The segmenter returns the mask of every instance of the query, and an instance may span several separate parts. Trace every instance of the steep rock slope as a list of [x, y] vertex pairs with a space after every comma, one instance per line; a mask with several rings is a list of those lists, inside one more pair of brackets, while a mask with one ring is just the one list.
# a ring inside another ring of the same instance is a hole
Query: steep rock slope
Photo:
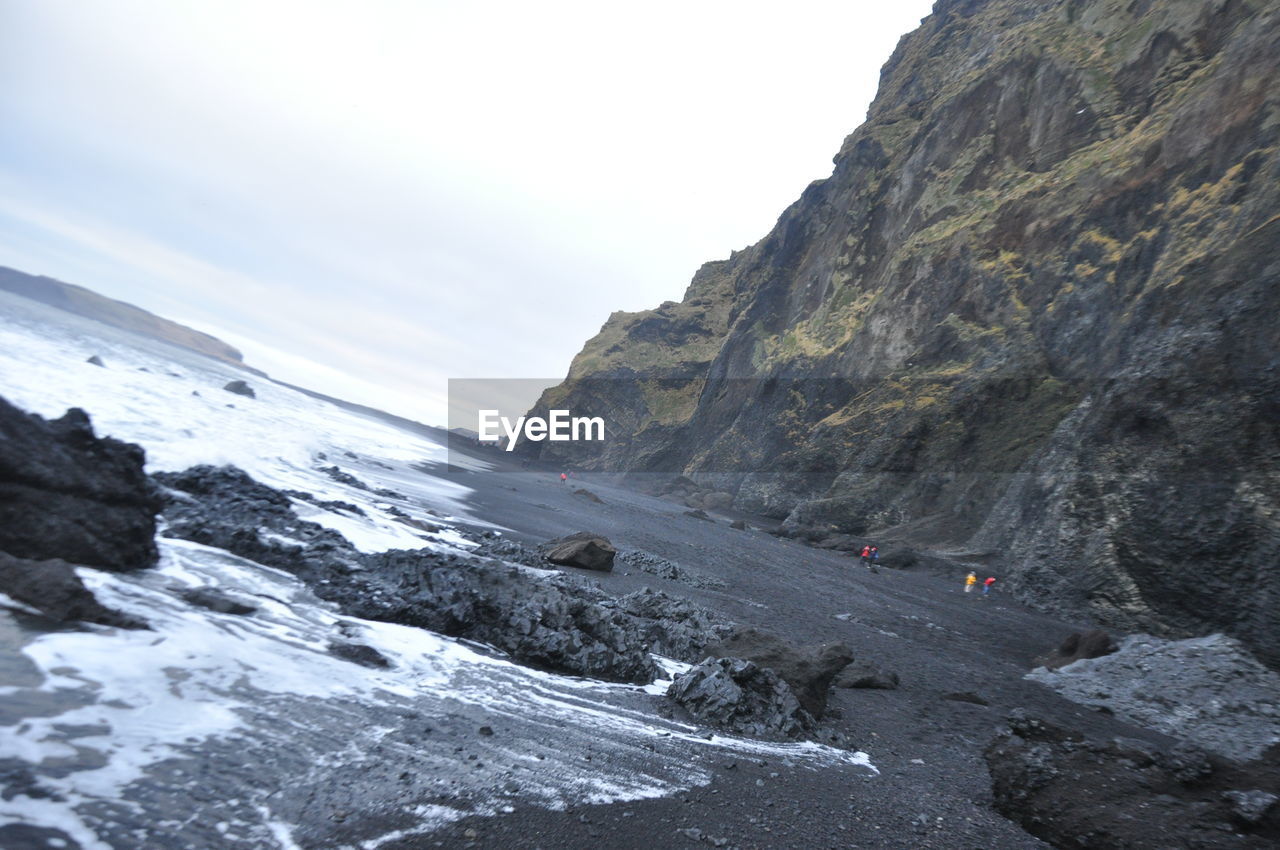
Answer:
[[531, 449], [599, 469], [681, 472], [734, 493], [736, 506], [784, 518], [789, 525], [898, 538], [988, 559], [1019, 595], [1060, 611], [1091, 615], [1112, 626], [1178, 636], [1225, 629], [1280, 664], [1280, 385], [1280, 289], [1280, 7], [1259, 0], [941, 0], [919, 29], [904, 38], [887, 64], [867, 121], [843, 143], [830, 178], [811, 184], [762, 241], [698, 272], [683, 301], [638, 314], [615, 313], [575, 359], [565, 383], [548, 391], [538, 405], [606, 416], [611, 437], [604, 447], [541, 444]]

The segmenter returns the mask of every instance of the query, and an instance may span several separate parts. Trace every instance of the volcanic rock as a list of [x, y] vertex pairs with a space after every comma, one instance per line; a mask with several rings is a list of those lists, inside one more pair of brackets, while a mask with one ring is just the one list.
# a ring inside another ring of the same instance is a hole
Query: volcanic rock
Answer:
[[256, 398], [256, 394], [252, 387], [243, 380], [235, 380], [224, 385], [223, 389], [231, 393], [251, 398]]
[[616, 608], [633, 617], [641, 633], [641, 637], [652, 653], [693, 664], [706, 657], [706, 647], [730, 636], [734, 630], [734, 625], [724, 617], [687, 599], [676, 597], [648, 587], [616, 599]]
[[800, 648], [771, 633], [753, 628], [740, 628], [724, 641], [707, 647], [706, 654], [719, 658], [739, 658], [751, 661], [772, 671], [786, 681], [805, 710], [815, 718], [820, 718], [825, 710], [827, 694], [833, 680], [853, 659], [853, 652], [848, 646], [838, 643]]
[[550, 541], [546, 545], [546, 559], [555, 564], [605, 572], [612, 571], [617, 550], [608, 539], [600, 535], [587, 532], [580, 532]]
[[1241, 791], [1235, 790], [1223, 792], [1222, 796], [1231, 804], [1233, 814], [1242, 822], [1249, 825], [1258, 825], [1275, 806], [1280, 799], [1276, 794], [1255, 789], [1250, 791]]
[[785, 681], [772, 671], [747, 660], [731, 658], [708, 658], [689, 671], [675, 678], [666, 695], [685, 708], [689, 713], [702, 722], [737, 733], [761, 737], [798, 738], [813, 726], [812, 718], [806, 713]]
[[1280, 741], [1280, 675], [1264, 667], [1236, 640], [1220, 635], [1174, 641], [1143, 635], [1125, 637], [1117, 652], [1092, 659], [1083, 659], [1055, 672], [1039, 668], [1026, 677], [1041, 682], [1074, 702], [1105, 709], [1124, 719], [1190, 741], [1203, 748], [1238, 761], [1253, 759]]
[[71, 564], [59, 559], [35, 561], [19, 558], [0, 552], [0, 591], [17, 601], [36, 609], [49, 618], [58, 622], [79, 621], [126, 628], [146, 628], [146, 624], [135, 618], [103, 606], [83, 583]]
[[1097, 658], [1115, 652], [1118, 647], [1113, 638], [1104, 630], [1092, 630], [1084, 633], [1074, 633], [1064, 640], [1043, 662], [1042, 666], [1052, 671], [1079, 660]]
[[[1162, 849], [1172, 847], [1222, 848], [1274, 846], [1280, 839], [1280, 818], [1265, 809], [1252, 823], [1238, 813], [1240, 787], [1255, 789], [1252, 794], [1271, 794], [1280, 789], [1279, 747], [1268, 757], [1244, 766], [1230, 765], [1184, 745], [1172, 749], [1128, 738], [1098, 743], [1017, 710], [1010, 716], [1010, 727], [990, 744], [984, 754], [993, 780], [995, 809], [1036, 836], [1057, 847]], [[1261, 802], [1266, 798], [1254, 795], [1247, 800]]]
[[335, 641], [328, 645], [329, 653], [344, 660], [350, 661], [359, 665], [375, 669], [383, 669], [391, 667], [391, 662], [381, 653], [372, 647], [365, 644]]
[[80, 409], [71, 409], [60, 419], [47, 421], [38, 415], [24, 413], [0, 397], [0, 550], [21, 558], [40, 560], [60, 558], [72, 563], [114, 570], [130, 570], [151, 566], [159, 558], [154, 542], [155, 516], [160, 504], [143, 468], [145, 457], [141, 447], [108, 438], [96, 438], [88, 416]]
[[210, 610], [216, 613], [236, 615], [246, 615], [257, 611], [257, 606], [242, 602], [214, 588], [208, 587], [187, 588], [180, 592], [181, 597], [190, 604]]
[[684, 583], [701, 588], [724, 588], [728, 584], [720, 579], [709, 577], [679, 565], [672, 561], [645, 552], [635, 551], [621, 552], [615, 559], [628, 566], [661, 578]]

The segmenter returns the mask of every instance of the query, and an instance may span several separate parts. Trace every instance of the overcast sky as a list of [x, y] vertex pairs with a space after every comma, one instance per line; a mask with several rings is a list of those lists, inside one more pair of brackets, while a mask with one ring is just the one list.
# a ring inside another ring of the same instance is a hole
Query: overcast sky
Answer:
[[571, 358], [614, 310], [639, 310], [679, 298], [697, 266], [759, 240], [811, 180], [827, 176], [842, 139], [861, 122], [893, 45], [929, 12], [929, 0], [826, 2], [427, 2], [0, 0], [0, 264], [76, 283], [217, 334], [275, 376], [431, 422], [442, 422], [446, 378], [563, 377]]

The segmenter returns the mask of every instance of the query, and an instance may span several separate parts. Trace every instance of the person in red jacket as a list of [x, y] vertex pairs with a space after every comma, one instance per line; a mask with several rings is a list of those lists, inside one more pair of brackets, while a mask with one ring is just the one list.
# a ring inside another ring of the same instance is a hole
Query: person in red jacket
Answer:
[[871, 561], [871, 549], [870, 545], [865, 545], [861, 552], [860, 561], [869, 571], [871, 567], [870, 559]]
[[989, 592], [992, 586], [996, 581], [995, 577], [987, 577], [983, 583], [983, 596], [989, 595]]

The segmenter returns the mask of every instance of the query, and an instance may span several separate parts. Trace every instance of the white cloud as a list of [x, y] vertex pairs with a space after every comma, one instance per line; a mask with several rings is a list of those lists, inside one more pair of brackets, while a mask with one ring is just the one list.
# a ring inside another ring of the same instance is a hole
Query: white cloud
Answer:
[[2, 1], [7, 25], [0, 34], [0, 107], [8, 118], [0, 168], [12, 175], [3, 210], [27, 230], [0, 257], [43, 259], [50, 267], [32, 268], [162, 312], [187, 315], [359, 377], [405, 395], [433, 394], [444, 377], [556, 377], [613, 309], [641, 309], [680, 296], [697, 265], [759, 239], [811, 179], [829, 174], [831, 157], [861, 118], [895, 40], [928, 11], [928, 0], [900, 4], [703, 2], [624, 5], [593, 2], [196, 2], [121, 0], [100, 4], [55, 0], [32, 4]]

